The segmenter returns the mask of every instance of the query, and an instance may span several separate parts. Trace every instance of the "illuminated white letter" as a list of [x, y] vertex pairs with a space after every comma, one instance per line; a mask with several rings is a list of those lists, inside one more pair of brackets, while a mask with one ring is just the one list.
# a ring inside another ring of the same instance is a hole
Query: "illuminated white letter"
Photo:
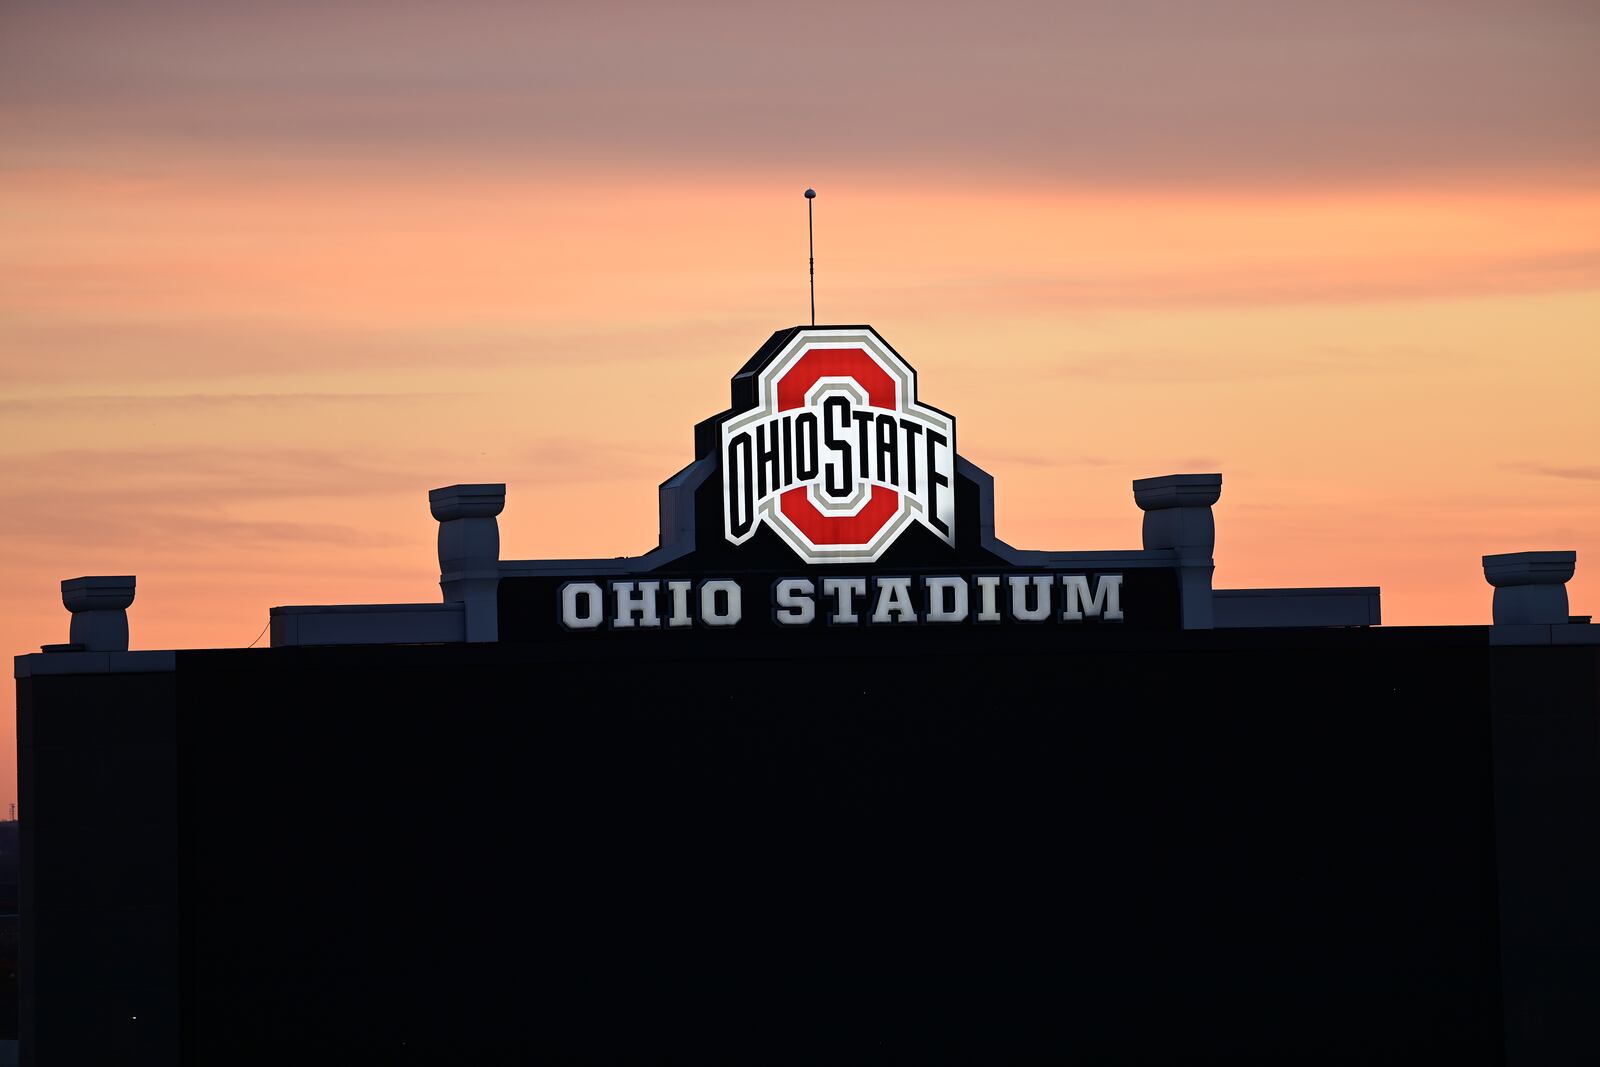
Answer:
[[[713, 580], [704, 582], [700, 588], [700, 616], [703, 623], [709, 626], [723, 627], [737, 625], [742, 617], [741, 588], [736, 581], [728, 580]], [[725, 593], [727, 604], [726, 610], [722, 612], [717, 611], [717, 592]]]
[[[561, 622], [568, 629], [589, 629], [598, 627], [603, 623], [604, 595], [600, 586], [593, 582], [569, 582], [561, 588]], [[580, 612], [579, 605], [580, 596], [584, 601], [584, 607]]]
[[689, 608], [689, 595], [693, 583], [688, 580], [668, 580], [665, 585], [670, 594], [672, 607], [668, 625], [672, 627], [692, 626], [693, 620]]
[[[924, 584], [928, 594], [926, 621], [933, 623], [958, 622], [966, 619], [968, 612], [968, 586], [964, 579], [957, 577], [924, 577]], [[945, 592], [953, 591], [952, 603], [947, 610]]]
[[852, 595], [865, 597], [867, 589], [866, 578], [823, 578], [822, 583], [823, 596], [833, 596], [835, 600], [835, 608], [830, 617], [831, 622], [845, 624], [857, 624], [860, 620], [853, 607]]
[[635, 624], [634, 615], [639, 614], [638, 625], [642, 627], [658, 627], [659, 623], [656, 606], [656, 597], [659, 583], [655, 581], [630, 582], [610, 582], [615, 602], [615, 611], [613, 622], [614, 628], [633, 628]]
[[[1008, 579], [1011, 587], [1011, 615], [1017, 621], [1032, 622], [1044, 621], [1049, 618], [1051, 613], [1051, 591], [1054, 580], [1049, 576], [1013, 576]], [[1030, 582], [1035, 590], [1036, 604], [1030, 609], [1027, 604], [1027, 590]]]
[[814, 583], [808, 579], [787, 579], [777, 582], [775, 589], [775, 620], [782, 625], [807, 625], [814, 622], [816, 611], [813, 599]]
[[996, 576], [980, 576], [975, 578], [979, 593], [979, 611], [976, 617], [977, 621], [983, 623], [1001, 622], [1001, 616], [998, 609], [997, 594], [1000, 578]]
[[917, 616], [911, 593], [911, 580], [908, 576], [877, 579], [878, 597], [872, 619], [872, 623], [917, 622]]
[[1120, 586], [1123, 575], [1101, 575], [1091, 597], [1087, 575], [1061, 575], [1061, 580], [1064, 590], [1064, 607], [1062, 619], [1066, 621], [1082, 621], [1086, 616], [1103, 616], [1106, 620], [1119, 621], [1124, 618], [1120, 605]]

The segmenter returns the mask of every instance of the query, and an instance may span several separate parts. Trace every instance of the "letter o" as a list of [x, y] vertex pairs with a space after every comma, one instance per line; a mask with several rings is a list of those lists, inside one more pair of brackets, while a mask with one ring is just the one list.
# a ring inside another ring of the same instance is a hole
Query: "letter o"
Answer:
[[[592, 582], [569, 582], [561, 587], [561, 624], [569, 629], [591, 629], [599, 627], [604, 619], [604, 593], [599, 584]], [[585, 600], [583, 611], [579, 610], [580, 596]]]
[[[723, 627], [738, 625], [742, 617], [742, 589], [736, 581], [723, 579], [706, 581], [700, 586], [700, 620], [706, 626]], [[718, 592], [726, 595], [726, 610], [718, 612], [717, 597]]]

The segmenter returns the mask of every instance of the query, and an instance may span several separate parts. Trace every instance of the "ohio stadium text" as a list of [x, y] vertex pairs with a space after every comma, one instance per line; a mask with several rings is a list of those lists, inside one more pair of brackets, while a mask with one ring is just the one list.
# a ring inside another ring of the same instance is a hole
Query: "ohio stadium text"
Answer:
[[[846, 576], [781, 578], [771, 583], [768, 609], [775, 624], [796, 627], [817, 625], [975, 624], [1122, 621], [1121, 574], [1014, 574], [966, 576]], [[561, 624], [569, 630], [632, 629], [672, 629], [699, 625], [716, 628], [739, 626], [746, 616], [744, 587], [734, 579], [670, 579], [570, 581], [560, 587], [558, 611]]]

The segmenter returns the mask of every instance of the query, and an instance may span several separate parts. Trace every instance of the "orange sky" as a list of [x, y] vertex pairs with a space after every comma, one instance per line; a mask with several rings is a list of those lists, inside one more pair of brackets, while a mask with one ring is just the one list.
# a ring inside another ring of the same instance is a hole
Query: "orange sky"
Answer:
[[[1138, 545], [1132, 477], [1220, 469], [1217, 585], [1381, 584], [1387, 624], [1487, 622], [1484, 552], [1577, 548], [1572, 611], [1600, 613], [1600, 79], [1592, 71], [1600, 21], [1581, 4], [1420, 5], [1434, 20], [1372, 4], [1290, 17], [1279, 4], [1221, 4], [1205, 23], [1159, 4], [1018, 6], [817, 8], [812, 39], [743, 7], [691, 3], [665, 21], [650, 12], [480, 5], [471, 18], [420, 5], [191, 5], [15, 7], [0, 22], [0, 644], [15, 654], [67, 637], [58, 580], [85, 573], [137, 573], [133, 647], [241, 646], [257, 637], [273, 604], [437, 599], [429, 487], [461, 481], [506, 481], [505, 557], [635, 554], [654, 544], [655, 484], [690, 460], [690, 426], [725, 404], [728, 377], [771, 331], [805, 317], [804, 185], [817, 186], [819, 322], [870, 322], [918, 368], [923, 398], [958, 417], [963, 454], [996, 475], [999, 535], [1022, 548], [1090, 549]], [[14, 796], [13, 753], [0, 748], [0, 805]]]

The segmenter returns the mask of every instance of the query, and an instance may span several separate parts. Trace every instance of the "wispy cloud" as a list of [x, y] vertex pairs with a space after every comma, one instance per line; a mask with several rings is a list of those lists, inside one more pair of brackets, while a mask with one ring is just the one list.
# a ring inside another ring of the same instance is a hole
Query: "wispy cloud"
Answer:
[[1506, 465], [1508, 469], [1558, 479], [1585, 481], [1600, 481], [1600, 465], [1561, 465], [1523, 462]]
[[687, 441], [664, 441], [654, 445], [619, 444], [572, 438], [549, 437], [535, 442], [526, 449], [521, 459], [528, 464], [527, 478], [534, 483], [587, 483], [619, 480], [636, 481], [642, 477], [659, 483], [674, 474], [689, 459], [686, 448], [679, 452], [672, 447]]
[[983, 449], [979, 455], [968, 455], [963, 448], [963, 456], [978, 464], [985, 469], [991, 469], [986, 465], [1049, 468], [1077, 467], [1096, 468], [1127, 466], [1126, 461], [1095, 455], [1081, 455], [1033, 453], [990, 449]]
[[33, 415], [135, 413], [158, 411], [190, 412], [208, 409], [253, 408], [295, 408], [323, 405], [343, 406], [421, 403], [434, 400], [458, 398], [482, 394], [462, 392], [360, 393], [299, 392], [295, 393], [211, 393], [42, 396], [0, 399], [0, 414], [20, 416]]
[[[336, 496], [342, 498], [418, 490], [417, 466], [426, 458], [403, 450], [386, 453], [357, 455], [332, 448], [247, 448], [131, 447], [123, 449], [65, 449], [9, 455], [6, 483], [13, 503], [25, 514], [49, 507], [51, 501], [82, 492], [109, 507], [116, 501], [162, 498], [200, 509], [230, 501]], [[79, 491], [74, 486], [93, 486]]]
[[24, 546], [49, 545], [53, 559], [68, 560], [76, 550], [91, 548], [101, 552], [119, 545], [123, 554], [169, 558], [199, 552], [208, 560], [224, 559], [231, 552], [271, 550], [292, 553], [322, 546], [385, 548], [413, 540], [372, 526], [316, 521], [245, 519], [209, 513], [207, 508], [175, 497], [107, 501], [103, 493], [65, 493], [57, 496], [41, 506], [37, 500], [0, 496], [0, 535], [10, 544]]
[[[320, 316], [120, 314], [91, 300], [81, 307], [61, 312], [13, 310], [0, 317], [0, 385], [38, 389], [41, 384], [84, 381], [141, 383], [182, 378], [186, 381], [335, 371], [500, 369], [519, 366], [553, 367], [654, 361], [721, 342], [738, 351], [758, 345], [772, 329], [772, 320], [753, 315], [669, 320], [646, 318], [617, 325], [585, 324], [579, 316], [561, 326], [454, 318], [442, 313], [400, 326], [379, 326], [380, 313], [365, 322], [330, 321]], [[471, 392], [230, 392], [220, 390], [150, 396], [125, 391], [75, 399], [107, 406], [162, 403], [190, 405], [328, 403], [397, 403], [468, 396]], [[30, 398], [14, 397], [0, 403], [25, 411]]]
[[1596, 21], [1584, 3], [1409, 4], [1401, 14], [1381, 0], [1324, 5], [1241, 0], [1191, 6], [1142, 0], [950, 5], [814, 3], [806, 10], [809, 34], [791, 33], [792, 11], [781, 6], [712, 3], [548, 5], [475, 3], [471, 19], [429, 3], [218, 5], [161, 0], [135, 6], [86, 0], [72, 5], [21, 5], [0, 47], [0, 90], [32, 145], [161, 140], [228, 155], [362, 159], [392, 168], [407, 159], [584, 157], [593, 163], [686, 162], [723, 169], [755, 158], [924, 168], [983, 167], [1124, 184], [1357, 180], [1396, 173], [1437, 176], [1472, 168], [1593, 169], [1600, 159], [1594, 124]]
[[1355, 304], [1523, 294], [1580, 292], [1600, 288], [1600, 249], [1583, 248], [1530, 254], [1520, 250], [1484, 251], [1472, 256], [1433, 257], [1420, 250], [1366, 256], [1341, 262], [1324, 254], [1277, 262], [1213, 262], [1178, 271], [1163, 263], [1110, 267], [1094, 273], [1027, 276], [1010, 275], [951, 277], [932, 286], [960, 305], [1008, 308], [1096, 309], [1107, 308], [1214, 307]]
[[1213, 354], [1139, 351], [1069, 353], [1036, 373], [1068, 379], [1162, 383], [1193, 383], [1259, 381], [1295, 378], [1411, 374], [1434, 374], [1448, 367], [1459, 367], [1473, 362], [1473, 357], [1454, 352], [1415, 349], [1366, 351], [1314, 346], [1282, 353], [1217, 356]]

